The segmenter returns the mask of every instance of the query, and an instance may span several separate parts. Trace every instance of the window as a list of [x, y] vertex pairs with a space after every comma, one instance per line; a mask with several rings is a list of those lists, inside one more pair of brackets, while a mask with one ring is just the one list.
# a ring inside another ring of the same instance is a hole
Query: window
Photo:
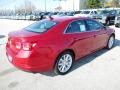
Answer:
[[89, 14], [91, 12], [89, 11], [82, 11], [81, 14]]
[[90, 14], [94, 14], [93, 10]]
[[36, 33], [44, 32], [48, 30], [57, 24], [57, 22], [48, 20], [44, 20], [39, 22], [34, 23], [31, 25], [25, 28], [25, 30], [33, 32], [38, 32]]
[[94, 11], [95, 14], [97, 14], [97, 11]]
[[110, 11], [108, 10], [103, 10], [99, 13], [102, 14], [109, 14]]
[[117, 11], [115, 10], [111, 10], [110, 13], [112, 15], [116, 15]]
[[97, 11], [91, 11], [91, 14], [97, 14]]
[[93, 31], [101, 29], [103, 26], [103, 25], [97, 22], [98, 21], [90, 20], [86, 20], [86, 23], [89, 31]]
[[79, 21], [75, 21], [70, 24], [69, 25], [66, 31], [66, 33], [73, 33], [82, 32], [86, 31], [86, 29], [84, 21], [80, 20]]

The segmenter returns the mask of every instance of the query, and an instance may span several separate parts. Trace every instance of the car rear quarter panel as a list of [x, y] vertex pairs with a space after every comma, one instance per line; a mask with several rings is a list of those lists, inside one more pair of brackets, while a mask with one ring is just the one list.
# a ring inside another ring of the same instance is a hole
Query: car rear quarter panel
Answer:
[[72, 40], [65, 38], [64, 37], [63, 32], [66, 27], [67, 23], [68, 22], [60, 24], [53, 28], [51, 28], [53, 29], [49, 31], [45, 34], [44, 35], [44, 39], [37, 40], [37, 44], [34, 48], [34, 49], [36, 52], [37, 53], [41, 55], [41, 54], [44, 55], [50, 59], [48, 60], [52, 60], [49, 62], [53, 63], [53, 67], [55, 62], [55, 61], [58, 55], [64, 50], [69, 49], [69, 45], [72, 41]]

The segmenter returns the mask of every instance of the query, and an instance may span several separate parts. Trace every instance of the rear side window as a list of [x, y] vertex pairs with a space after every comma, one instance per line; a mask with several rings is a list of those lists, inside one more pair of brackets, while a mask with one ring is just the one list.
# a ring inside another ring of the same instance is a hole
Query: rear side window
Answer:
[[69, 25], [67, 29], [66, 28], [66, 33], [75, 33], [82, 32], [86, 31], [86, 27], [84, 21], [82, 20], [77, 20], [79, 21], [75, 21], [70, 24]]
[[48, 20], [44, 20], [39, 22], [34, 23], [24, 29], [28, 30], [26, 31], [37, 32], [38, 33], [47, 31], [48, 30], [57, 24], [57, 22]]
[[86, 23], [89, 31], [95, 31], [100, 29], [104, 26], [102, 24], [97, 22], [98, 21], [90, 20], [86, 20]]

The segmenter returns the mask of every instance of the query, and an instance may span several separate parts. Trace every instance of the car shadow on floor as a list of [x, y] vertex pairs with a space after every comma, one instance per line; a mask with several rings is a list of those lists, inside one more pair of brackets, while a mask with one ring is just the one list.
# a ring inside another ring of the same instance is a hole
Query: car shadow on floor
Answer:
[[[71, 70], [68, 74], [72, 72], [78, 68], [83, 66], [84, 65], [85, 65], [93, 61], [94, 60], [96, 60], [94, 59], [104, 54], [108, 51], [110, 51], [106, 49], [102, 49], [98, 51], [97, 51], [82, 58], [75, 62]], [[48, 76], [55, 77], [53, 76], [58, 76], [52, 72], [46, 72], [44, 73], [39, 73], [47, 76]], [[114, 46], [111, 50], [118, 46], [120, 46], [120, 40], [116, 39], [115, 42]]]
[[[103, 49], [102, 49], [93, 53], [86, 56], [75, 62], [75, 64], [73, 66], [72, 70], [69, 72], [71, 72], [80, 67], [84, 65], [93, 61], [94, 60], [96, 60], [94, 59], [104, 54], [108, 51], [110, 51], [105, 48]], [[114, 46], [111, 50], [118, 46], [120, 46], [120, 40], [116, 39], [115, 42]]]
[[119, 46], [120, 48], [120, 40], [116, 39], [115, 42], [115, 43], [114, 47]]
[[0, 77], [7, 75], [14, 72], [18, 71], [18, 69], [17, 69], [13, 67], [14, 68], [10, 68], [1, 72], [0, 73]]

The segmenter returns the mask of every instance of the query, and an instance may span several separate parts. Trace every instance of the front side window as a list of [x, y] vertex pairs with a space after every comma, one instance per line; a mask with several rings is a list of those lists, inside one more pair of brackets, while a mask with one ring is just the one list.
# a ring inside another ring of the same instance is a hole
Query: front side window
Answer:
[[48, 20], [44, 20], [39, 22], [34, 23], [31, 25], [25, 28], [25, 30], [33, 32], [35, 32], [39, 33], [44, 32], [48, 30], [57, 24], [57, 22]]
[[73, 33], [82, 32], [86, 31], [86, 27], [84, 21], [82, 20], [78, 20], [80, 21], [75, 21], [70, 24], [69, 25], [66, 31], [66, 33]]
[[100, 29], [104, 26], [102, 24], [97, 22], [98, 21], [90, 20], [86, 20], [86, 23], [89, 31], [95, 31]]

